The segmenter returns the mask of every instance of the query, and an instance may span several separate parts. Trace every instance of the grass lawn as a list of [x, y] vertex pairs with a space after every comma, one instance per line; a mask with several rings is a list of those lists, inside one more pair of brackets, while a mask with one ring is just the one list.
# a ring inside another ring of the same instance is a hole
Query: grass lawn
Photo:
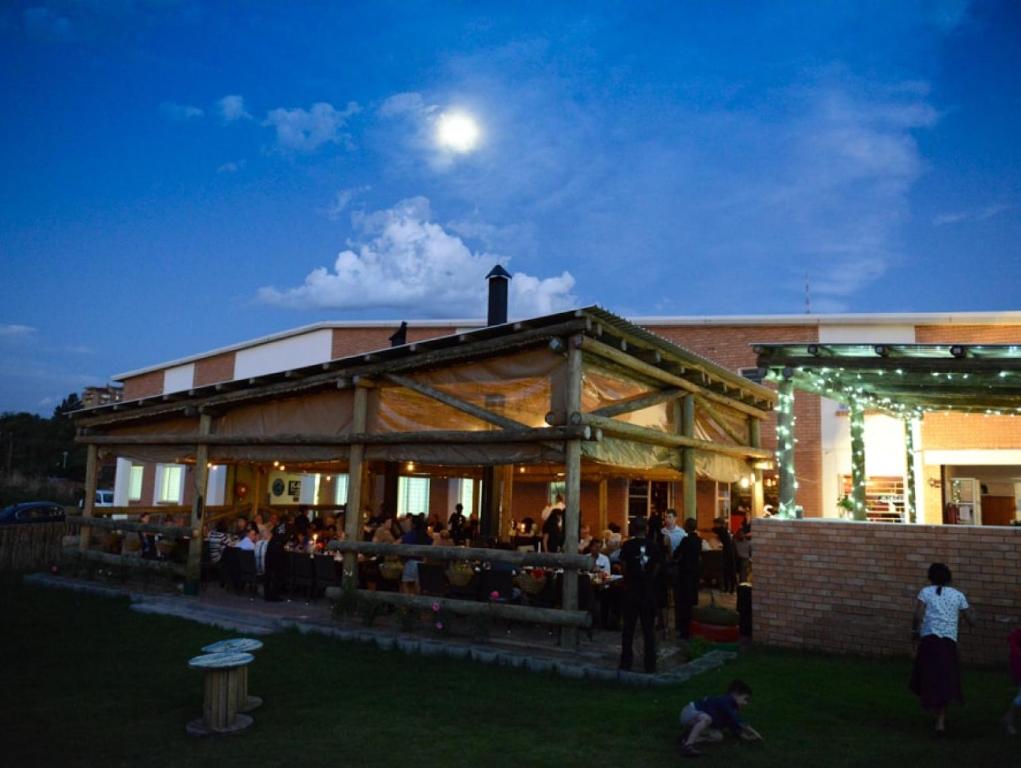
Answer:
[[1021, 742], [1005, 737], [998, 721], [1012, 694], [1005, 669], [965, 671], [967, 707], [952, 710], [949, 739], [937, 743], [929, 733], [930, 723], [906, 689], [908, 661], [846, 659], [759, 650], [676, 689], [636, 689], [561, 679], [443, 659], [423, 659], [318, 637], [283, 634], [268, 637], [251, 670], [250, 691], [266, 700], [249, 732], [229, 738], [196, 739], [185, 736], [184, 724], [201, 713], [201, 677], [185, 665], [201, 646], [230, 634], [186, 621], [133, 613], [125, 602], [27, 586], [10, 577], [0, 580], [0, 724], [0, 764], [8, 766], [353, 766], [649, 766], [681, 763], [675, 748], [678, 711], [693, 697], [721, 691], [732, 676], [745, 679], [755, 691], [746, 718], [768, 738], [764, 746], [730, 742], [705, 748], [708, 755], [693, 764], [756, 766], [1004, 766], [1021, 764]]

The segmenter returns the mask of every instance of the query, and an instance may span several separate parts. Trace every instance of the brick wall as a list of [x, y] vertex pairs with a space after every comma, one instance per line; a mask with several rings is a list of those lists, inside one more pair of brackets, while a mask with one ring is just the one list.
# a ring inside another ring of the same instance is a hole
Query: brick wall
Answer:
[[916, 342], [920, 344], [950, 344], [954, 343], [969, 344], [1021, 344], [1021, 325], [944, 325], [927, 326], [921, 325], [916, 327]]
[[123, 400], [130, 400], [162, 394], [164, 385], [164, 371], [161, 369], [123, 380]]
[[[751, 345], [758, 342], [787, 343], [818, 341], [818, 329], [814, 326], [648, 326], [649, 330], [736, 373], [740, 368], [755, 367], [757, 361]], [[799, 486], [797, 498], [809, 517], [821, 516], [823, 511], [822, 496], [822, 480], [821, 411], [819, 397], [798, 391], [795, 397], [795, 411], [798, 442], [795, 448], [795, 467]], [[775, 448], [775, 414], [763, 421], [761, 430], [763, 446], [771, 449]]]
[[1021, 418], [1014, 416], [988, 416], [981, 414], [940, 413], [926, 414], [922, 421], [922, 448], [933, 450], [1012, 449], [1021, 448]]
[[232, 380], [234, 376], [235, 352], [228, 352], [195, 361], [193, 386], [198, 387]]
[[770, 519], [755, 521], [753, 544], [754, 593], [753, 614], [755, 641], [768, 645], [866, 655], [909, 655], [911, 619], [918, 591], [927, 584], [926, 572], [930, 562], [945, 562], [954, 573], [954, 586], [964, 592], [976, 613], [977, 627], [968, 628], [962, 618], [959, 649], [967, 661], [1003, 664], [1006, 659], [1006, 635], [1021, 619], [1021, 582], [1017, 576], [1021, 560], [1021, 527], [912, 526], [826, 521], [791, 521]]
[[[397, 329], [396, 325], [391, 328], [335, 328], [332, 333], [331, 358], [336, 359], [360, 353], [386, 348], [390, 346], [390, 337]], [[456, 329], [450, 326], [438, 326], [434, 327], [408, 327], [407, 338], [408, 343], [453, 334]]]

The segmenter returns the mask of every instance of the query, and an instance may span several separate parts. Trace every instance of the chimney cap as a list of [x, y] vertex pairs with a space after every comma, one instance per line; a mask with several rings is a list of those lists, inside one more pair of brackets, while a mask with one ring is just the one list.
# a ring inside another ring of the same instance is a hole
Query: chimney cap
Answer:
[[487, 274], [486, 279], [502, 278], [510, 280], [513, 276], [500, 264], [498, 264]]

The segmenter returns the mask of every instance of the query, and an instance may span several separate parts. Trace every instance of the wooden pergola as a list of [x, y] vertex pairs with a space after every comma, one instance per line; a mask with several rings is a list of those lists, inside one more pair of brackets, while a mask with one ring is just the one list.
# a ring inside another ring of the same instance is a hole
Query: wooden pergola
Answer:
[[[777, 394], [599, 308], [589, 307], [388, 348], [270, 375], [98, 407], [77, 413], [78, 440], [89, 447], [81, 551], [88, 552], [97, 463], [100, 453], [193, 464], [194, 499], [185, 586], [197, 590], [208, 463], [285, 459], [289, 462], [344, 461], [349, 475], [344, 578], [353, 575], [355, 552], [379, 546], [358, 542], [368, 461], [410, 461], [461, 466], [558, 465], [565, 469], [565, 552], [577, 552], [581, 479], [584, 466], [667, 472], [684, 479], [684, 510], [694, 514], [697, 475], [730, 472], [752, 473], [773, 455], [760, 445], [760, 422], [774, 406]], [[576, 579], [564, 578], [563, 608], [569, 612], [577, 607]], [[547, 555], [551, 562], [573, 569], [582, 565], [577, 555]], [[492, 550], [474, 550], [482, 560]]]
[[947, 411], [992, 415], [1021, 415], [1021, 348], [1015, 345], [929, 344], [802, 344], [758, 344], [754, 346], [764, 378], [777, 382], [779, 399], [777, 411], [777, 459], [779, 467], [780, 515], [794, 517], [797, 485], [794, 462], [795, 422], [793, 408], [796, 388], [846, 404], [850, 416], [853, 518], [866, 520], [866, 485], [864, 415], [870, 409], [903, 420], [907, 461], [905, 510], [908, 522], [916, 522], [917, 489], [914, 465], [915, 439], [919, 423], [925, 413]]

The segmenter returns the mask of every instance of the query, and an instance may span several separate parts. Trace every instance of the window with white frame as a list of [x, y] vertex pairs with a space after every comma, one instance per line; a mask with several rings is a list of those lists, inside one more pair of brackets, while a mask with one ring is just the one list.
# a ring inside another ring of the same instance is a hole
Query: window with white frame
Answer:
[[425, 476], [400, 476], [398, 486], [398, 515], [421, 514], [429, 514], [429, 506], [430, 478]]
[[334, 503], [337, 505], [345, 505], [348, 503], [349, 483], [349, 474], [339, 474], [334, 476]]
[[168, 464], [157, 464], [155, 503], [182, 504], [183, 500], [185, 469], [184, 465]]
[[144, 466], [140, 465], [132, 465], [130, 469], [128, 497], [129, 501], [140, 501], [142, 497], [142, 489], [144, 470]]

